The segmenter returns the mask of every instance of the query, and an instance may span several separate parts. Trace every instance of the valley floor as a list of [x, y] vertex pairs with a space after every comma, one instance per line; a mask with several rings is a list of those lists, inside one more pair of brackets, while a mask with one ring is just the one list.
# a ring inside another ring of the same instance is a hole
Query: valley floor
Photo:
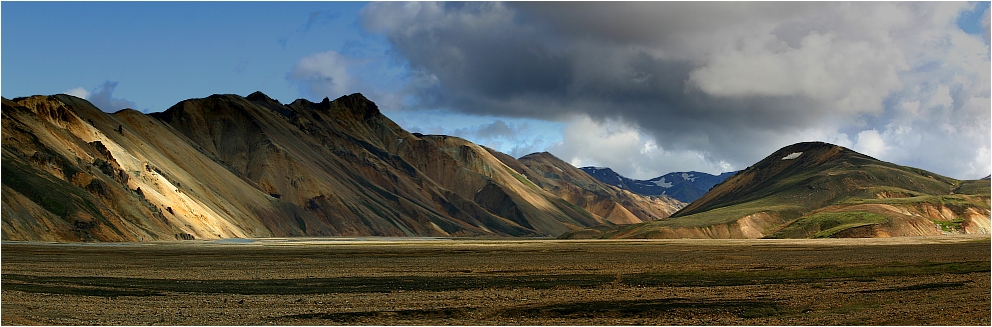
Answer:
[[632, 240], [612, 241], [393, 239], [283, 239], [206, 241], [130, 244], [60, 244], [3, 242], [2, 249], [2, 324], [83, 325], [318, 325], [322, 324], [423, 325], [671, 325], [675, 324], [756, 325], [990, 325], [990, 240], [987, 236], [874, 239], [816, 240]]

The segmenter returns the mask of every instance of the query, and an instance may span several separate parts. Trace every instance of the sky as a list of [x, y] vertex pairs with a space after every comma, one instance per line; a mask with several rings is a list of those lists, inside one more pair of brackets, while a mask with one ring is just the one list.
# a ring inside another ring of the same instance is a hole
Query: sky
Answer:
[[128, 107], [146, 112], [163, 111], [182, 100], [226, 93], [245, 96], [258, 90], [286, 104], [300, 97], [314, 101], [359, 92], [378, 104], [383, 113], [411, 132], [456, 135], [517, 157], [545, 150], [576, 166], [606, 166], [630, 178], [647, 179], [677, 171], [723, 172], [744, 169], [784, 146], [803, 141], [822, 141], [844, 146], [879, 159], [960, 179], [976, 179], [992, 174], [992, 102], [990, 98], [989, 2], [520, 2], [502, 3], [414, 2], [5, 2], [0, 3], [0, 94], [7, 99], [29, 95], [66, 93], [85, 98], [109, 113]]

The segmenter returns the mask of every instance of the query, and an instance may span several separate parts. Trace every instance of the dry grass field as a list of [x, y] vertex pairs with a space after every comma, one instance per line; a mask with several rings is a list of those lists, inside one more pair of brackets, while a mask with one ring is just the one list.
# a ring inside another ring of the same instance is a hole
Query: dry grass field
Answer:
[[2, 325], [349, 325], [353, 324], [390, 325], [673, 325], [990, 325], [990, 239], [986, 237], [930, 237], [918, 238], [819, 240], [635, 240], [613, 241], [389, 239], [275, 239], [126, 244], [61, 244], [4, 242], [2, 248]]

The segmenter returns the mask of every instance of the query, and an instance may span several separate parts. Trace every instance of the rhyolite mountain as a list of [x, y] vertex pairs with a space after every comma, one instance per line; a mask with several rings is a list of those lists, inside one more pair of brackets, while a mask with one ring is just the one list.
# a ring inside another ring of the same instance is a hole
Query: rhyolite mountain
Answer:
[[591, 176], [547, 152], [533, 153], [514, 160], [510, 156], [491, 150], [494, 155], [536, 185], [617, 225], [638, 223], [666, 218], [686, 204], [666, 196], [644, 196], [620, 189], [601, 182]]
[[564, 238], [584, 237], [590, 235], [618, 238], [787, 238], [855, 237], [927, 236], [949, 234], [987, 234], [990, 230], [990, 180], [957, 180], [919, 169], [884, 162], [840, 146], [818, 142], [808, 142], [787, 146], [717, 185], [703, 196], [666, 219], [613, 229], [596, 228], [565, 234]]
[[691, 203], [703, 195], [715, 185], [720, 183], [737, 172], [727, 172], [717, 175], [693, 171], [685, 172], [674, 172], [647, 180], [636, 180], [625, 177], [606, 167], [584, 167], [580, 169], [600, 181], [641, 195], [654, 196], [664, 195], [686, 203]]
[[[581, 187], [562, 192], [561, 180], [542, 179], [538, 185], [527, 178], [538, 175], [510, 157], [456, 137], [409, 133], [380, 113], [376, 105], [358, 93], [316, 103], [301, 99], [285, 105], [259, 92], [247, 96], [219, 95], [183, 101], [160, 113], [145, 114], [128, 109], [106, 114], [85, 100], [65, 95], [3, 99], [2, 184], [2, 238], [8, 240], [77, 241], [127, 241], [248, 237], [331, 236], [554, 236], [588, 226], [605, 226], [664, 218], [685, 204], [672, 200], [640, 200], [636, 197], [608, 198], [622, 193], [599, 192], [606, 198], [582, 202], [571, 194], [584, 194]], [[636, 219], [615, 213], [627, 210]], [[566, 164], [559, 164], [562, 169], [578, 170]], [[615, 202], [611, 210], [598, 210]]]

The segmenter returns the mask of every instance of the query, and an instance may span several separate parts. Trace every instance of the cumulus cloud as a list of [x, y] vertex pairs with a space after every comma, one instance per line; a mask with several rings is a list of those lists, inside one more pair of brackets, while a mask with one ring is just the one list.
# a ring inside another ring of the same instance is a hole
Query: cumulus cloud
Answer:
[[[123, 98], [114, 98], [113, 93], [119, 82], [107, 81], [104, 84], [94, 89], [90, 92], [85, 94], [86, 95], [85, 99], [101, 110], [107, 112], [115, 112], [124, 109], [131, 109], [135, 108], [135, 103]], [[69, 91], [77, 91], [81, 88], [77, 88]]]
[[887, 150], [884, 139], [882, 137], [876, 130], [872, 129], [859, 132], [857, 135], [857, 140], [853, 148], [855, 150], [873, 157], [879, 157], [884, 155]]
[[303, 93], [312, 97], [322, 98], [326, 97], [335, 98], [353, 91], [354, 80], [346, 68], [354, 61], [334, 51], [328, 51], [310, 55], [301, 59], [296, 63], [287, 77], [291, 82], [296, 83]]
[[746, 167], [780, 147], [799, 141], [832, 140], [873, 153], [880, 159], [918, 167], [958, 178], [980, 178], [990, 173], [990, 117], [989, 48], [987, 38], [965, 33], [956, 25], [956, 18], [971, 6], [958, 2], [920, 3], [526, 3], [389, 3], [371, 3], [361, 11], [362, 26], [368, 31], [382, 35], [391, 43], [394, 55], [409, 66], [411, 95], [424, 108], [442, 108], [473, 114], [569, 121], [569, 126], [623, 123], [625, 133], [606, 134], [601, 153], [631, 154], [623, 159], [610, 159], [579, 147], [580, 135], [564, 131], [566, 141], [558, 148], [574, 162], [596, 162], [633, 176], [646, 171], [668, 172], [689, 161], [715, 169], [721, 165], [737, 169]]
[[[549, 149], [551, 153], [577, 167], [592, 166], [606, 166], [625, 173], [629, 177], [640, 178], [645, 176], [643, 171], [642, 161], [637, 159], [643, 157], [642, 149], [654, 150], [637, 130], [622, 122], [614, 121], [597, 122], [586, 116], [581, 116], [568, 124], [563, 131], [563, 141]], [[648, 176], [656, 172], [649, 172]]]
[[89, 96], [90, 93], [85, 88], [81, 87], [77, 87], [70, 90], [65, 91], [64, 93], [70, 95], [80, 98], [85, 99]]
[[[577, 167], [594, 166], [603, 166], [610, 167], [627, 177], [638, 179], [650, 179], [674, 171], [701, 171], [715, 174], [733, 170], [727, 162], [713, 162], [703, 153], [693, 150], [673, 151], [660, 147], [652, 137], [644, 134], [635, 126], [623, 121], [611, 119], [596, 121], [587, 116], [581, 115], [572, 119], [563, 129], [563, 140], [551, 146], [549, 152]], [[669, 164], [662, 168], [655, 163], [659, 160], [666, 160]]]

